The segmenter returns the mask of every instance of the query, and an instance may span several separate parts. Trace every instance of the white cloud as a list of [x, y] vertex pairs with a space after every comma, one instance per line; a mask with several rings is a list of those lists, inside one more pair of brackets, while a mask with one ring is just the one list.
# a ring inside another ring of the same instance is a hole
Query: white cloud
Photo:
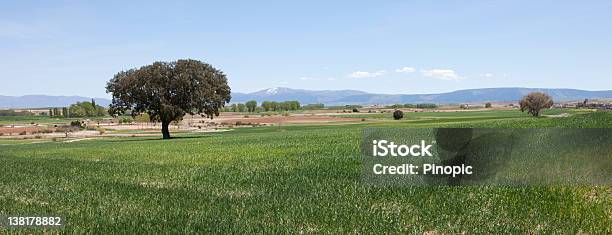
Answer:
[[402, 73], [412, 73], [416, 71], [416, 69], [412, 67], [404, 67], [396, 69], [395, 68], [395, 72]]
[[482, 75], [485, 76], [483, 77], [490, 78], [494, 76], [492, 73], [486, 73]]
[[460, 80], [464, 78], [460, 76], [453, 70], [449, 69], [431, 69], [429, 70], [421, 70], [422, 75], [426, 77], [431, 77], [443, 80]]
[[349, 73], [349, 77], [356, 78], [368, 78], [377, 77], [382, 75], [386, 73], [386, 71], [384, 70], [380, 70], [375, 72], [357, 71], [353, 72], [350, 74]]

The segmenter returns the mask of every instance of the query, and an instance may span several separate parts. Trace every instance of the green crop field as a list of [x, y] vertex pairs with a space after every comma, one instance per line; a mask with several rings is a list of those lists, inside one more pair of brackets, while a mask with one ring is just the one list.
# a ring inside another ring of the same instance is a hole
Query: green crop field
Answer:
[[[171, 140], [163, 141], [159, 138], [144, 137], [106, 138], [68, 143], [2, 140], [0, 148], [0, 214], [56, 214], [66, 216], [66, 226], [60, 230], [72, 233], [222, 233], [419, 233], [577, 233], [610, 234], [612, 230], [612, 188], [608, 186], [554, 187], [387, 187], [369, 186], [360, 181], [361, 171], [359, 145], [363, 127], [575, 127], [579, 128], [612, 127], [612, 112], [572, 112], [570, 117], [554, 118], [550, 117], [534, 118], [517, 111], [485, 111], [453, 113], [406, 113], [406, 120], [394, 121], [386, 114], [381, 114], [377, 121], [338, 125], [306, 125], [242, 128], [227, 132], [190, 134], [184, 133]], [[35, 232], [40, 230], [10, 230], [16, 232]]]

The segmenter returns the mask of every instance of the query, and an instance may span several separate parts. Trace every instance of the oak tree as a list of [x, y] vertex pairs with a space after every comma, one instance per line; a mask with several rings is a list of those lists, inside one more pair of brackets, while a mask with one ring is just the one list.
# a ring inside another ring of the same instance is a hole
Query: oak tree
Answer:
[[169, 139], [170, 135], [168, 127], [171, 122], [181, 120], [186, 113], [193, 115], [199, 114], [208, 118], [219, 115], [219, 111], [230, 101], [231, 95], [226, 76], [223, 72], [206, 63], [189, 59], [170, 62], [157, 62], [142, 67], [119, 72], [107, 83], [106, 89], [107, 93], [112, 93], [112, 102], [109, 109], [111, 115], [122, 115], [130, 111], [132, 116], [144, 113], [148, 114], [151, 120], [161, 122], [163, 139]]
[[540, 92], [532, 92], [525, 96], [524, 96], [520, 102], [520, 108], [522, 112], [526, 111], [535, 117], [539, 116], [540, 110], [543, 109], [552, 107], [553, 103], [552, 98], [548, 94]]

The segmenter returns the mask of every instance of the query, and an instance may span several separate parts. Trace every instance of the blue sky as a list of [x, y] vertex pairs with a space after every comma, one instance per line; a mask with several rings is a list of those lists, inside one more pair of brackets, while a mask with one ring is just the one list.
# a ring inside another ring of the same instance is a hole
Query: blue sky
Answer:
[[526, 87], [574, 88], [593, 90], [612, 89], [612, 1], [513, 1], [209, 1], [94, 1], [2, 1], [0, 8], [0, 95], [16, 95], [37, 94], [109, 97], [104, 88], [105, 84], [116, 72], [161, 60], [165, 61], [187, 58], [202, 60], [224, 71], [227, 75], [233, 91], [248, 92], [278, 86], [307, 89], [354, 89], [380, 93], [430, 93], [472, 88], [517, 86]]

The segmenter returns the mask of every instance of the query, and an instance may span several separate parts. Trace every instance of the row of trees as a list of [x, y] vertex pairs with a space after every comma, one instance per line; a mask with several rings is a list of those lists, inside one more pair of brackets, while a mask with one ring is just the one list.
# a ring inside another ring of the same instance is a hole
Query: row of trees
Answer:
[[268, 101], [264, 101], [261, 105], [265, 112], [266, 111], [281, 111], [298, 110], [301, 108], [300, 103], [297, 101], [286, 101], [282, 102]]
[[387, 107], [389, 108], [393, 108], [397, 109], [402, 108], [420, 108], [424, 109], [429, 108], [437, 108], [438, 106], [437, 104], [431, 103], [424, 103], [414, 104], [409, 103], [405, 104], [395, 104]]
[[252, 100], [245, 103], [235, 103], [229, 106], [224, 108], [224, 111], [229, 112], [246, 112], [269, 111], [289, 111], [298, 110], [302, 108], [299, 101], [285, 101], [281, 102], [271, 101], [263, 101], [260, 107], [257, 102], [258, 101]]
[[28, 111], [24, 111], [6, 110], [0, 110], [0, 116], [31, 116], [35, 114], [33, 113]]
[[69, 107], [64, 107], [60, 109], [58, 108], [49, 108], [49, 116], [56, 117], [85, 117], [104, 116], [107, 114], [107, 110], [103, 107], [96, 104], [94, 99], [90, 102], [78, 102], [74, 104]]

